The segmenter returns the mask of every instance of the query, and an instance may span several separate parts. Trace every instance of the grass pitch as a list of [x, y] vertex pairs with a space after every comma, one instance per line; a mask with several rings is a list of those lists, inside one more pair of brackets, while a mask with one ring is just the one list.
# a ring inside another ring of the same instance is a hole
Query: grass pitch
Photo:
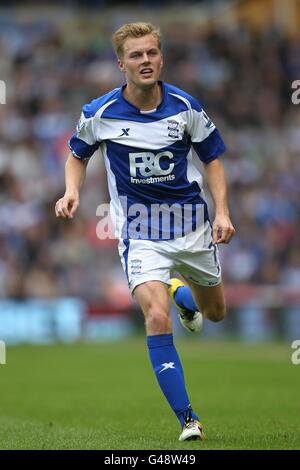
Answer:
[[150, 365], [144, 339], [135, 339], [116, 343], [7, 347], [7, 364], [0, 366], [0, 449], [130, 449], [173, 450], [228, 449], [300, 449], [300, 366], [292, 365], [290, 358], [292, 351], [289, 344], [244, 345], [240, 343], [212, 342], [203, 341], [199, 338], [175, 342], [183, 363], [191, 403], [205, 425], [207, 440], [182, 443], [178, 442], [180, 428], [177, 419], [170, 409], [161, 393]]

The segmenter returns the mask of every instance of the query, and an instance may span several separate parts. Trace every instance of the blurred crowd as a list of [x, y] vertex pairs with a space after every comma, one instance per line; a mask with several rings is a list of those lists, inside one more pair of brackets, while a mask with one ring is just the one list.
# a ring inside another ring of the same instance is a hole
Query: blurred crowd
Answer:
[[[99, 240], [96, 235], [96, 208], [100, 203], [109, 201], [102, 158], [96, 153], [90, 162], [78, 215], [71, 221], [57, 220], [54, 214], [54, 203], [64, 192], [64, 166], [68, 151], [67, 142], [74, 130], [83, 104], [123, 83], [110, 41], [110, 35], [119, 24], [104, 24], [99, 21], [92, 23], [81, 17], [56, 22], [45, 16], [38, 20], [22, 21], [16, 16], [0, 20], [0, 79], [5, 80], [7, 88], [6, 105], [0, 105], [0, 296], [20, 299], [31, 297], [80, 296], [89, 300], [124, 305], [130, 298], [114, 240]], [[204, 29], [196, 24], [165, 21], [162, 27], [165, 67], [162, 79], [186, 90], [196, 97], [221, 131], [228, 148], [227, 153], [222, 157], [228, 178], [231, 216], [237, 232], [230, 245], [221, 247], [224, 282], [229, 283], [287, 284], [300, 285], [300, 107], [291, 103], [291, 82], [300, 78], [300, 37], [290, 37], [270, 26], [259, 33], [242, 24], [226, 29], [212, 26]], [[160, 23], [159, 13], [150, 20]]]

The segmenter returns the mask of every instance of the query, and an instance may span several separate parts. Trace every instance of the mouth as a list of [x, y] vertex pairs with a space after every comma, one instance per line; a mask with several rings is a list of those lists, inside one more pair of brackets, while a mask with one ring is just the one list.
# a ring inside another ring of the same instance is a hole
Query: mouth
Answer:
[[153, 70], [150, 68], [145, 68], [141, 70], [140, 73], [140, 74], [145, 75], [149, 75], [153, 73]]

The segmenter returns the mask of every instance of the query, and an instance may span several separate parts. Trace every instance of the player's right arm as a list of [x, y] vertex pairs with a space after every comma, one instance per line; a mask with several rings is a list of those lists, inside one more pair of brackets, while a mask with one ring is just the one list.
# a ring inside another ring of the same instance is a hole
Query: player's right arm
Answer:
[[55, 207], [55, 212], [57, 217], [72, 219], [79, 205], [79, 195], [80, 189], [85, 179], [87, 163], [94, 153], [99, 147], [99, 143], [95, 135], [94, 128], [93, 117], [95, 113], [90, 104], [84, 106], [75, 132], [69, 141], [69, 145], [71, 152], [68, 157], [65, 167], [65, 182], [66, 188], [64, 196], [57, 201]]
[[75, 157], [70, 153], [66, 162], [65, 169], [65, 178], [66, 190], [64, 196], [57, 201], [55, 207], [56, 218], [57, 217], [72, 219], [79, 205], [79, 198], [80, 188], [84, 181], [86, 173], [86, 167], [89, 160], [81, 160]]

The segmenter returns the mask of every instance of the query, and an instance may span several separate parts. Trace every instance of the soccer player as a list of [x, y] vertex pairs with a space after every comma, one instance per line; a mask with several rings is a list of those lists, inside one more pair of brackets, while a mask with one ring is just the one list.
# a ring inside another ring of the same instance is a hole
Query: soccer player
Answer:
[[[84, 106], [76, 131], [69, 143], [71, 151], [65, 167], [66, 192], [55, 205], [56, 217], [73, 218], [79, 204], [79, 192], [85, 176], [87, 163], [97, 149], [101, 150], [106, 166], [112, 214], [118, 228], [119, 252], [130, 290], [137, 300], [144, 314], [148, 349], [152, 366], [160, 387], [181, 425], [180, 441], [204, 438], [203, 427], [188, 398], [183, 371], [173, 340], [169, 306], [169, 295], [177, 307], [182, 325], [190, 331], [200, 331], [203, 317], [216, 323], [225, 317], [225, 305], [217, 245], [229, 242], [235, 231], [229, 217], [224, 170], [218, 157], [226, 149], [218, 130], [195, 99], [184, 91], [159, 80], [163, 64], [159, 29], [148, 23], [132, 23], [124, 25], [113, 34], [113, 42], [120, 70], [125, 74], [126, 83]], [[211, 227], [202, 188], [202, 177], [194, 161], [199, 158], [203, 162], [205, 175], [215, 206], [215, 218]], [[179, 272], [187, 283], [170, 276], [173, 271]]]

